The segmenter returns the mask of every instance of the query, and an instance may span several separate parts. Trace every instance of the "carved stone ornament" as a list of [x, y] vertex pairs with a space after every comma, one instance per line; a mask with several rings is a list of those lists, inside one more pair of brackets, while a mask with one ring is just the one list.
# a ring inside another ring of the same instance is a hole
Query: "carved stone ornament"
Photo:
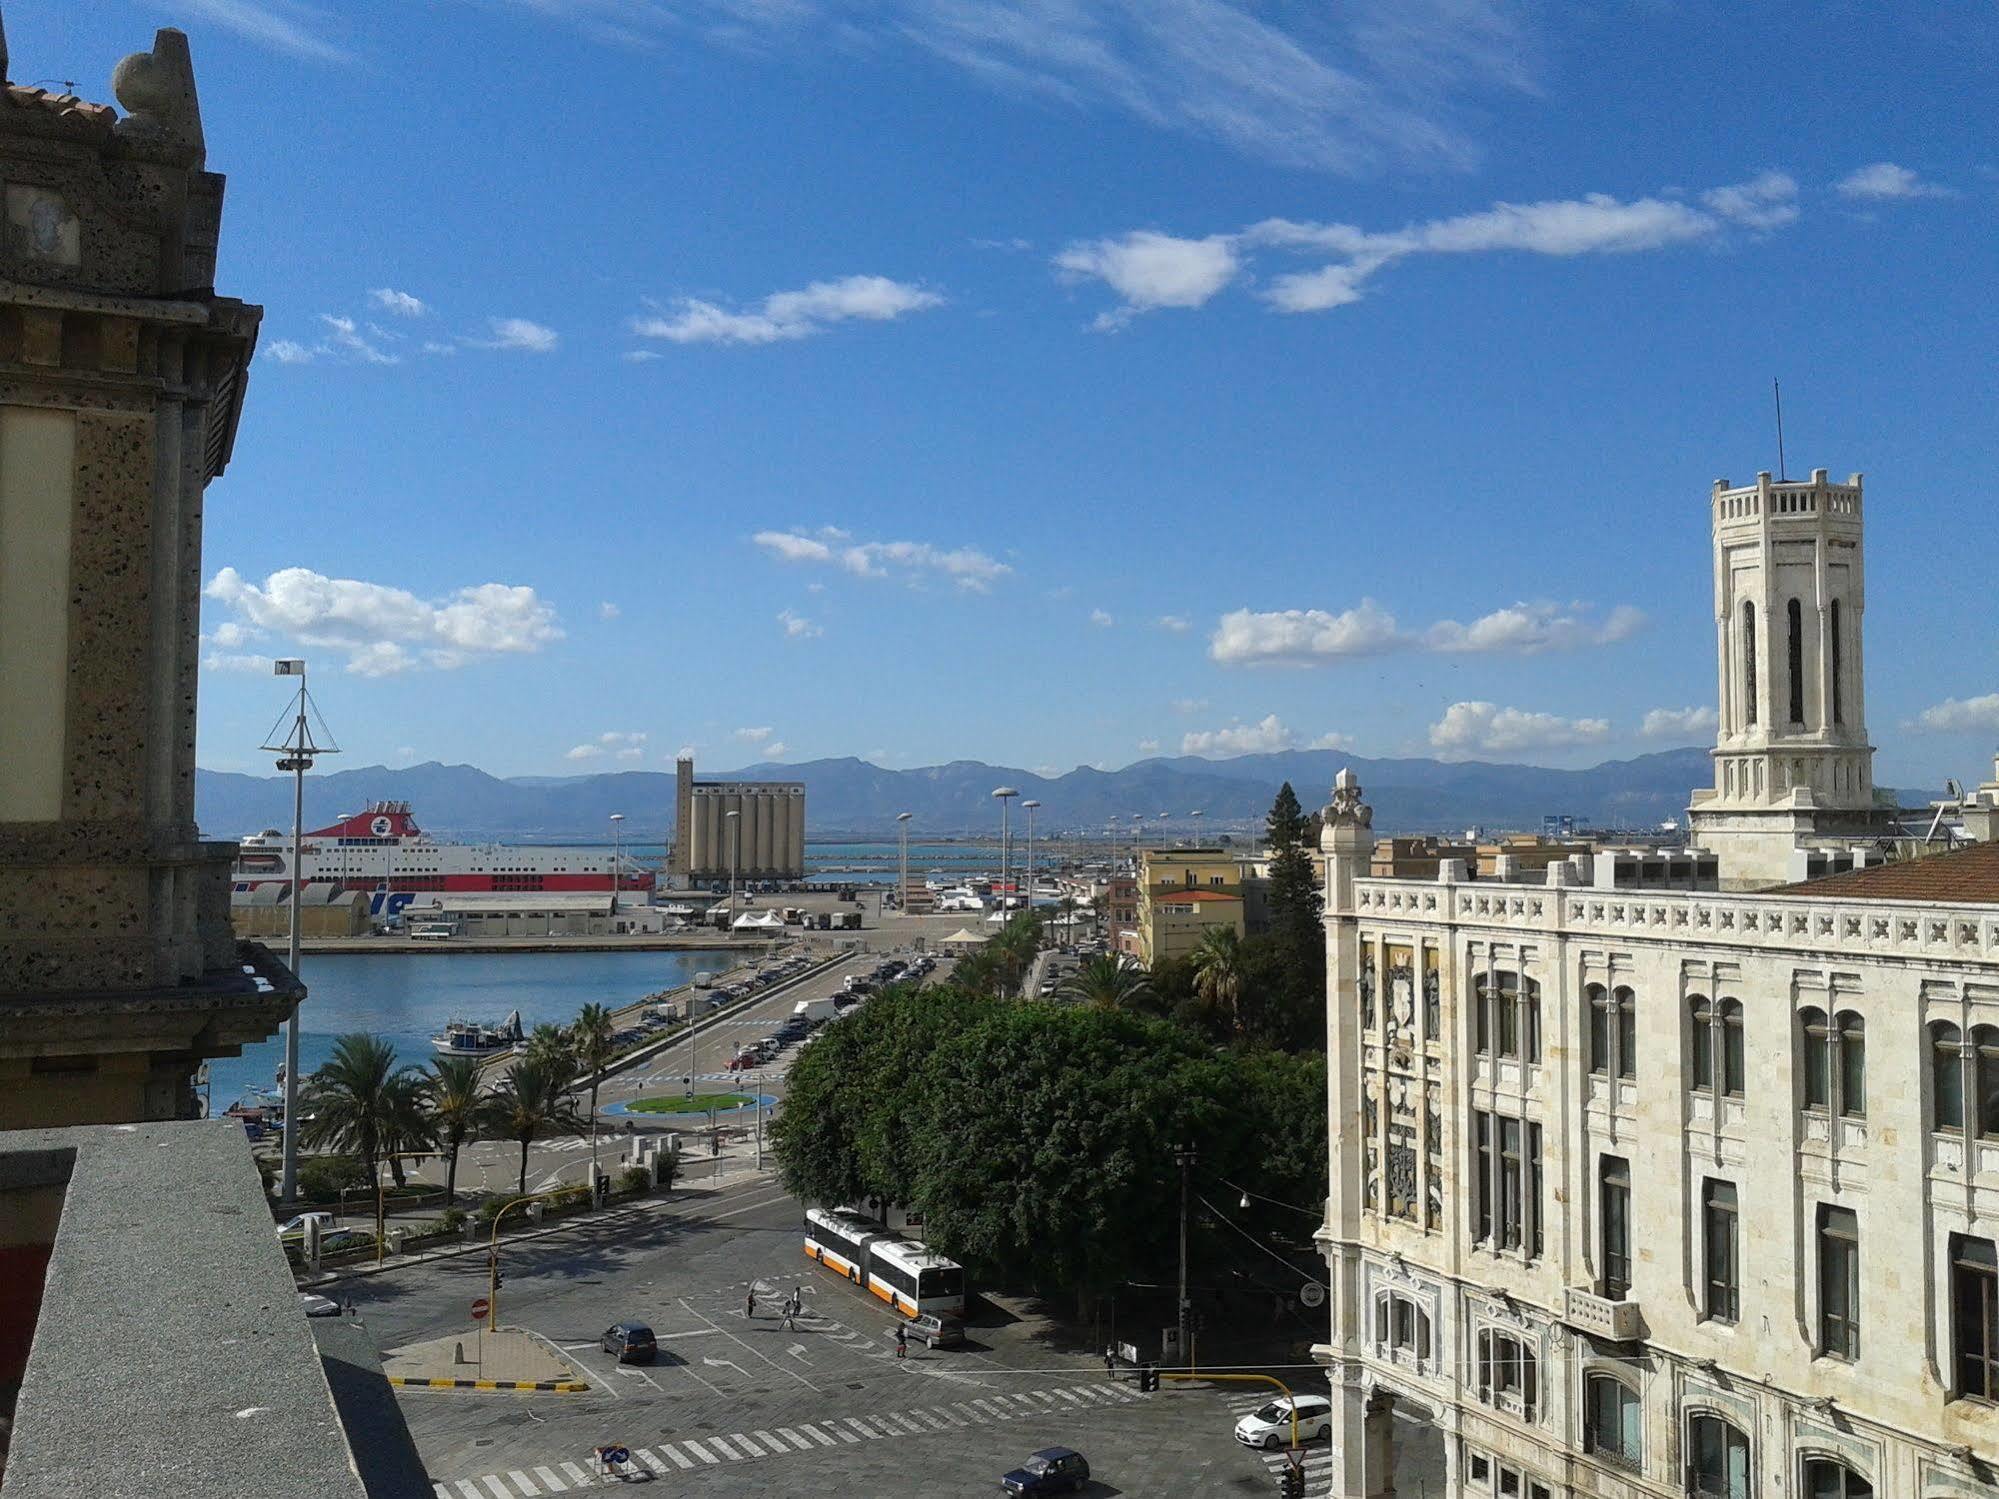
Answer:
[[1349, 766], [1337, 774], [1332, 791], [1332, 799], [1322, 813], [1325, 826], [1348, 825], [1363, 828], [1371, 827], [1372, 809], [1361, 800], [1362, 791], [1356, 775]]

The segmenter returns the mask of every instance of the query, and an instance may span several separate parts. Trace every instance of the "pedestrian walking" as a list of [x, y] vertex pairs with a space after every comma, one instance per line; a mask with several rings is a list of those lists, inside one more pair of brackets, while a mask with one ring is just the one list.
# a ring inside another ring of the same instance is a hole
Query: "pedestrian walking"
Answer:
[[1103, 1357], [1107, 1378], [1116, 1379], [1116, 1357], [1114, 1351], [1107, 1347], [1104, 1351]]
[[746, 1293], [745, 1313], [746, 1319], [754, 1317], [756, 1309], [756, 1294], [753, 1285]]
[[896, 1330], [895, 1339], [896, 1359], [901, 1360], [906, 1358], [907, 1350], [907, 1332], [905, 1324], [899, 1323]]

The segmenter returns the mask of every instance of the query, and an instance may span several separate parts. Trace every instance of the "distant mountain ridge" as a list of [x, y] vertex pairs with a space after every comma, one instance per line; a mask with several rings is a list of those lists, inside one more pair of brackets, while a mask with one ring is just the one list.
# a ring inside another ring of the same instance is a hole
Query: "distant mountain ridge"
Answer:
[[[1218, 832], [1259, 826], [1279, 785], [1288, 780], [1307, 809], [1323, 804], [1336, 771], [1350, 765], [1362, 781], [1379, 832], [1456, 832], [1468, 827], [1538, 831], [1544, 814], [1566, 814], [1595, 826], [1643, 829], [1683, 814], [1693, 788], [1713, 783], [1708, 751], [1685, 747], [1572, 771], [1498, 763], [1365, 758], [1328, 750], [1303, 750], [1211, 760], [1188, 756], [1147, 759], [1113, 772], [1081, 767], [1056, 777], [972, 761], [893, 771], [850, 756], [705, 774], [704, 778], [776, 778], [805, 782], [809, 836], [893, 835], [897, 812], [910, 811], [913, 834], [989, 836], [999, 823], [990, 792], [1004, 783], [1041, 802], [1040, 829], [1101, 832], [1112, 819], [1128, 828], [1135, 813], [1156, 829], [1162, 810], [1175, 834], [1186, 835], [1194, 808], [1202, 811], [1201, 828]], [[608, 841], [609, 814], [622, 811], [627, 841], [652, 844], [667, 836], [672, 819], [674, 776], [660, 771], [620, 771], [565, 777], [498, 778], [471, 766], [429, 762], [404, 768], [373, 766], [307, 776], [305, 795], [307, 826], [320, 826], [375, 800], [407, 800], [425, 831], [449, 839]], [[207, 836], [226, 838], [290, 823], [290, 778], [197, 770], [197, 819]]]

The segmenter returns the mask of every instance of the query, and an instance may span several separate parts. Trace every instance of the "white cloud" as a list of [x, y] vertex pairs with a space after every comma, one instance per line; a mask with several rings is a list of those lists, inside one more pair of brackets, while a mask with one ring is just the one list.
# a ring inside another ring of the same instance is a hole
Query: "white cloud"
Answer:
[[592, 743], [584, 743], [574, 746], [565, 752], [565, 758], [572, 761], [580, 761], [601, 758], [607, 753], [602, 746]]
[[1951, 698], [1924, 710], [1917, 716], [1916, 725], [1921, 729], [1937, 732], [1999, 731], [1999, 693], [1990, 693], [1962, 700]]
[[263, 353], [283, 364], [301, 364], [310, 362], [317, 355], [314, 349], [297, 341], [288, 339], [277, 339], [263, 347]]
[[1101, 608], [1094, 608], [1089, 615], [1089, 623], [1100, 628], [1111, 628], [1115, 622], [1113, 616]]
[[909, 582], [927, 575], [942, 575], [963, 589], [986, 592], [993, 582], [1011, 572], [1011, 568], [974, 547], [938, 548], [928, 543], [904, 541], [876, 542], [853, 542], [839, 528], [823, 528], [817, 537], [794, 531], [760, 531], [752, 537], [754, 543], [782, 561], [800, 564], [835, 565], [854, 575], [864, 577], [899, 577]]
[[693, 36], [755, 54], [783, 47], [806, 59], [915, 50], [996, 91], [1081, 116], [1111, 110], [1151, 128], [1212, 140], [1285, 166], [1359, 174], [1407, 166], [1426, 172], [1469, 168], [1479, 157], [1478, 121], [1465, 106], [1536, 86], [1538, 44], [1515, 7], [1498, 0], [1363, 0], [1337, 7], [1271, 7], [1248, 0], [869, 0], [714, 0], [670, 5], [613, 0], [512, 0], [535, 16], [558, 16], [610, 44], [649, 51]]
[[1587, 605], [1573, 605], [1566, 608], [1546, 603], [1522, 603], [1488, 614], [1467, 625], [1451, 620], [1439, 621], [1423, 634], [1424, 649], [1447, 653], [1501, 653], [1526, 655], [1614, 643], [1628, 638], [1645, 624], [1643, 613], [1630, 605], [1618, 605], [1601, 621], [1594, 619]]
[[1222, 615], [1211, 637], [1208, 654], [1214, 660], [1225, 664], [1300, 664], [1341, 657], [1376, 654], [1398, 648], [1403, 642], [1393, 616], [1366, 598], [1358, 606], [1336, 615], [1320, 610], [1253, 611], [1246, 608]]
[[1208, 700], [1186, 697], [1173, 700], [1171, 705], [1175, 712], [1183, 716], [1188, 716], [1204, 710], [1210, 706]]
[[1465, 623], [1444, 619], [1417, 633], [1401, 629], [1393, 615], [1368, 598], [1337, 615], [1323, 610], [1254, 611], [1243, 608], [1222, 616], [1210, 640], [1208, 656], [1219, 663], [1235, 665], [1302, 665], [1409, 649], [1443, 653], [1497, 653], [1527, 655], [1610, 644], [1628, 638], [1644, 626], [1644, 614], [1630, 605], [1618, 605], [1600, 619], [1588, 604], [1519, 603]]
[[1851, 200], [1870, 202], [1899, 201], [1926, 198], [1944, 198], [1956, 196], [1955, 190], [1942, 185], [1923, 181], [1913, 170], [1885, 161], [1858, 168], [1837, 183], [1835, 189], [1840, 195]]
[[421, 344], [419, 352], [428, 356], [453, 356], [458, 352], [457, 347], [451, 344], [433, 340], [427, 340]]
[[1135, 314], [1165, 308], [1199, 308], [1234, 280], [1241, 268], [1231, 237], [1219, 235], [1189, 240], [1145, 229], [1118, 238], [1072, 243], [1054, 258], [1055, 267], [1068, 279], [1098, 278], [1123, 298], [1120, 308], [1099, 316], [1095, 324], [1099, 332], [1120, 326]]
[[205, 654], [201, 661], [201, 669], [209, 672], [269, 675], [272, 669], [273, 657], [243, 653], [217, 652]]
[[733, 731], [733, 738], [746, 743], [761, 744], [771, 739], [775, 731], [771, 726], [740, 727]]
[[1711, 189], [1702, 195], [1702, 203], [1712, 212], [1727, 222], [1749, 229], [1766, 231], [1788, 226], [1799, 218], [1798, 183], [1786, 173], [1766, 171], [1745, 182]]
[[216, 647], [226, 650], [238, 650], [256, 636], [259, 632], [237, 621], [225, 621], [216, 627], [212, 634], [206, 637]]
[[907, 314], [944, 305], [942, 296], [917, 286], [880, 276], [854, 275], [831, 281], [815, 282], [800, 290], [772, 293], [750, 310], [732, 311], [700, 299], [682, 298], [669, 316], [656, 313], [634, 319], [630, 327], [639, 336], [684, 344], [703, 343], [761, 345], [807, 337], [849, 320], [890, 321]]
[[1159, 617], [1156, 622], [1157, 628], [1172, 633], [1186, 633], [1191, 627], [1191, 621], [1185, 617], [1171, 614], [1167, 614]]
[[291, 0], [180, 0], [179, 10], [211, 22], [269, 50], [325, 62], [349, 62], [349, 54], [315, 32], [314, 28], [326, 19], [324, 12]]
[[684, 744], [676, 751], [675, 759], [694, 759], [696, 747], [691, 744]]
[[576, 759], [593, 758], [609, 754], [623, 761], [637, 761], [644, 758], [649, 735], [642, 731], [608, 731], [601, 734], [593, 744], [578, 745], [567, 752], [567, 758]]
[[467, 338], [462, 341], [475, 348], [502, 351], [517, 351], [541, 354], [552, 352], [559, 344], [559, 336], [555, 330], [525, 318], [515, 317], [492, 317], [488, 319], [491, 336], [484, 339]]
[[443, 601], [429, 601], [403, 589], [352, 579], [333, 578], [298, 566], [271, 573], [260, 586], [224, 566], [204, 589], [204, 596], [234, 611], [238, 628], [253, 627], [308, 646], [326, 646], [345, 652], [347, 670], [360, 675], [390, 675], [424, 666], [447, 670], [492, 655], [532, 653], [562, 636], [553, 608], [542, 602], [530, 586], [487, 583], [459, 589]]
[[1191, 731], [1183, 735], [1181, 749], [1182, 754], [1214, 757], [1276, 752], [1295, 748], [1296, 735], [1273, 713], [1253, 724], [1244, 724], [1238, 721], [1223, 729], [1207, 731]]
[[326, 331], [317, 341], [309, 344], [290, 339], [274, 340], [265, 350], [272, 358], [283, 364], [303, 364], [318, 361], [380, 365], [393, 365], [400, 362], [400, 357], [381, 348], [376, 340], [382, 336], [381, 330], [372, 329], [365, 334], [354, 318], [324, 313], [318, 316]]
[[401, 317], [416, 318], [424, 316], [429, 310], [423, 301], [410, 293], [386, 287], [371, 288], [367, 295], [377, 307]]
[[1670, 739], [1684, 742], [1712, 739], [1718, 727], [1718, 712], [1712, 707], [1691, 706], [1677, 709], [1658, 708], [1650, 710], [1645, 714], [1640, 731], [1641, 737], [1648, 739]]
[[1354, 748], [1354, 741], [1350, 736], [1339, 732], [1328, 732], [1307, 743], [1305, 748], [1313, 750], [1350, 750]]
[[1147, 738], [1139, 741], [1137, 747], [1139, 752], [1143, 754], [1156, 754], [1160, 748], [1160, 742], [1156, 739]]
[[766, 759], [773, 760], [782, 758], [787, 752], [787, 746], [781, 741], [771, 741], [761, 746], [761, 752]]
[[1440, 720], [1429, 727], [1428, 736], [1431, 746], [1452, 758], [1480, 752], [1506, 752], [1567, 747], [1601, 742], [1609, 736], [1609, 721], [1598, 718], [1566, 718], [1551, 714], [1495, 705], [1484, 701], [1465, 701], [1452, 704]]
[[787, 638], [798, 639], [818, 638], [824, 634], [822, 626], [808, 618], [798, 615], [788, 608], [781, 611], [777, 617]]
[[600, 619], [607, 622], [617, 620], [621, 614], [621, 609], [616, 603], [609, 601], [602, 601], [598, 606], [598, 615]]

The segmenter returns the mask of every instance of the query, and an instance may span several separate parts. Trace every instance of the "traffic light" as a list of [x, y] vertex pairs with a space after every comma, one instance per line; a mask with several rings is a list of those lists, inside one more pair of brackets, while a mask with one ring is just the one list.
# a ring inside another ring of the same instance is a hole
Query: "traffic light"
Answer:
[[1295, 1466], [1286, 1468], [1281, 1475], [1280, 1484], [1280, 1499], [1305, 1499], [1306, 1489], [1306, 1481], [1304, 1469]]
[[1139, 1385], [1141, 1392], [1146, 1393], [1156, 1392], [1159, 1387], [1159, 1376], [1156, 1366], [1148, 1365], [1141, 1368], [1139, 1378]]

